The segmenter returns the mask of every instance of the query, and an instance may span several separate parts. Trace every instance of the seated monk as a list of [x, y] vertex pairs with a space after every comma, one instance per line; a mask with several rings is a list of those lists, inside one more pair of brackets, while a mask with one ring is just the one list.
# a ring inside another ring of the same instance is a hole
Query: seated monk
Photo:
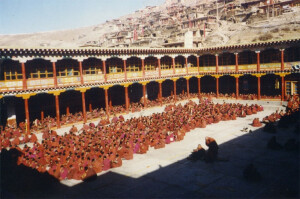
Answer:
[[30, 142], [33, 143], [37, 142], [37, 138], [35, 134], [33, 133], [31, 133]]
[[195, 161], [203, 159], [205, 156], [205, 149], [199, 144], [197, 148], [193, 150], [193, 151], [187, 159], [193, 161]]
[[199, 127], [202, 128], [206, 128], [206, 120], [202, 119], [201, 118], [201, 122]]
[[111, 162], [111, 168], [114, 168], [122, 166], [122, 160], [120, 156], [118, 155], [120, 154], [117, 154], [115, 159], [112, 161]]
[[258, 118], [255, 118], [253, 121], [252, 126], [257, 127], [261, 127], [262, 126], [262, 122], [261, 124]]
[[218, 145], [215, 140], [216, 139], [214, 139], [210, 137], [206, 137], [205, 140], [206, 145], [209, 147], [207, 151], [206, 150], [205, 158], [206, 162], [215, 162], [213, 161], [217, 160], [218, 152]]
[[85, 176], [81, 179], [84, 181], [89, 181], [93, 180], [97, 178], [97, 175], [93, 168], [86, 166], [84, 170], [85, 170], [85, 175], [82, 176]]

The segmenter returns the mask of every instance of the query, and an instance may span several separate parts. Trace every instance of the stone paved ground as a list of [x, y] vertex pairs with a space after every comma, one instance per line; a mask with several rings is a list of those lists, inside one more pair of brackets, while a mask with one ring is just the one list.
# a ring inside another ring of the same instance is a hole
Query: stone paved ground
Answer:
[[[33, 187], [22, 189], [23, 193], [13, 193], [13, 187], [7, 188], [2, 195], [7, 196], [28, 196], [62, 198], [154, 198], [190, 198], [211, 197], [216, 198], [220, 197], [251, 198], [279, 198], [290, 197], [299, 198], [299, 174], [300, 158], [299, 153], [282, 150], [278, 151], [273, 151], [266, 148], [267, 141], [274, 135], [263, 132], [261, 128], [255, 128], [249, 125], [255, 117], [262, 118], [281, 107], [279, 102], [258, 102], [263, 104], [265, 108], [263, 112], [233, 121], [221, 122], [217, 124], [209, 125], [204, 129], [194, 129], [186, 135], [183, 141], [170, 144], [163, 149], [155, 150], [151, 148], [148, 153], [143, 155], [135, 154], [133, 160], [123, 162], [123, 166], [101, 173], [96, 180], [90, 182], [68, 181], [45, 184], [45, 179], [39, 177], [41, 183], [49, 187], [37, 189]], [[198, 144], [205, 146], [205, 136], [214, 137], [219, 145], [219, 153], [220, 157], [229, 161], [220, 161], [213, 163], [206, 163], [201, 161], [191, 162], [185, 159]], [[243, 170], [248, 163], [253, 163], [262, 175], [262, 181], [254, 184], [243, 179]], [[294, 126], [287, 129], [282, 129], [275, 134], [279, 143], [284, 144], [288, 138], [295, 138], [299, 141], [299, 135], [293, 134]], [[252, 129], [253, 133], [244, 132], [240, 131], [245, 127]], [[31, 179], [23, 177], [29, 183], [34, 185], [35, 178]], [[16, 186], [22, 186], [21, 184], [16, 182]], [[255, 101], [250, 101], [250, 103], [258, 103]]]

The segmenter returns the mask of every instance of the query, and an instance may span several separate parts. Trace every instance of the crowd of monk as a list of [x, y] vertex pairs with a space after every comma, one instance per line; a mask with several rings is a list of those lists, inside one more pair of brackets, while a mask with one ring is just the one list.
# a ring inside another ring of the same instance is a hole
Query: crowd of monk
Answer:
[[[1, 135], [0, 150], [9, 144], [9, 140], [13, 139], [17, 137], [20, 138], [16, 139], [15, 143], [18, 143], [18, 140], [20, 144], [29, 142], [29, 135], [25, 135], [26, 128], [24, 122], [21, 122], [18, 127], [14, 126], [7, 126], [1, 131]], [[46, 128], [51, 129], [56, 128], [56, 118], [55, 118], [49, 116], [42, 119], [44, 120], [35, 119], [31, 126], [31, 131], [38, 132]], [[82, 112], [63, 114], [60, 120], [61, 125], [69, 125], [83, 121], [83, 116]], [[159, 99], [153, 100], [147, 100], [147, 107], [152, 107], [159, 106], [162, 104], [170, 104], [175, 102], [175, 98], [172, 93], [170, 97], [162, 97], [160, 101]], [[92, 120], [98, 118], [103, 118], [107, 115], [104, 109], [100, 108], [101, 109], [94, 109], [87, 113], [87, 119]], [[110, 114], [114, 116], [120, 114], [125, 113], [126, 111], [125, 105], [117, 105], [115, 106], [110, 106], [109, 110]], [[134, 103], [130, 103], [129, 110], [131, 112], [136, 112], [140, 111], [144, 108], [143, 104], [143, 100], [140, 102]], [[190, 93], [190, 96], [188, 97], [187, 93], [182, 92], [181, 94], [176, 95], [176, 101], [180, 101], [185, 100], [189, 98], [194, 98], [198, 97], [198, 93]], [[201, 97], [206, 97], [210, 100], [214, 97], [216, 97], [216, 93], [201, 93]], [[245, 99], [256, 99], [256, 95], [252, 94], [246, 95], [240, 95], [240, 98]], [[235, 94], [220, 94], [220, 98], [235, 98]]]
[[69, 179], [83, 180], [88, 177], [97, 173], [122, 165], [122, 159], [128, 160], [133, 158], [134, 153], [142, 154], [147, 152], [150, 146], [156, 149], [165, 147], [166, 144], [184, 139], [186, 133], [195, 128], [205, 128], [207, 124], [216, 123], [220, 121], [233, 120], [237, 117], [242, 117], [264, 110], [261, 106], [256, 105], [226, 104], [213, 104], [208, 99], [203, 99], [197, 104], [191, 101], [184, 105], [170, 105], [165, 108], [165, 112], [161, 113], [155, 113], [150, 116], [144, 116], [130, 119], [125, 121], [122, 116], [114, 117], [110, 123], [108, 119], [101, 120], [98, 125], [91, 123], [89, 125], [84, 124], [82, 129], [78, 130], [74, 125], [71, 129], [69, 133], [62, 136], [58, 136], [55, 131], [43, 130], [43, 142], [33, 141], [33, 147], [26, 146], [22, 149], [15, 145], [12, 147], [17, 147], [22, 153], [18, 160], [18, 164], [23, 164], [29, 167], [36, 169], [40, 172], [47, 172], [60, 180]]

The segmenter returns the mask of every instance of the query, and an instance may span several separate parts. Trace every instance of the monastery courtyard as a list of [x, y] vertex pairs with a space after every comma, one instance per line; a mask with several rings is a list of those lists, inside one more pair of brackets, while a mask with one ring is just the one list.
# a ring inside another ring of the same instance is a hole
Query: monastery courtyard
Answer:
[[[253, 127], [251, 124], [254, 118], [262, 119], [278, 110], [285, 110], [286, 102], [281, 105], [280, 101], [234, 100], [213, 99], [213, 103], [221, 103], [225, 101], [230, 103], [257, 104], [264, 106], [264, 111], [235, 120], [225, 121], [209, 125], [205, 128], [197, 128], [188, 132], [182, 141], [169, 144], [164, 148], [155, 150], [152, 146], [146, 154], [134, 154], [133, 160], [123, 160], [123, 166], [99, 173], [97, 179], [86, 182], [71, 180], [57, 181], [47, 174], [41, 174], [36, 171], [22, 165], [9, 164], [8, 155], [11, 151], [1, 153], [1, 180], [1, 198], [27, 197], [36, 198], [194, 198], [211, 197], [216, 198], [220, 197], [251, 198], [294, 198], [299, 197], [299, 153], [288, 151], [284, 149], [278, 150], [267, 149], [267, 144], [271, 137], [275, 135], [278, 141], [282, 146], [289, 138], [294, 138], [299, 142], [299, 136], [294, 133], [295, 125], [284, 128], [277, 128], [277, 134], [271, 134], [263, 131], [263, 127]], [[213, 137], [219, 145], [219, 160], [210, 164], [200, 160], [193, 162], [187, 159], [191, 152], [200, 144], [206, 149], [205, 136]], [[252, 162], [263, 178], [258, 182], [248, 182], [243, 176], [243, 171]], [[146, 116], [154, 113], [163, 112], [165, 106], [162, 106], [124, 115], [125, 120], [131, 117]], [[71, 128], [65, 127], [57, 131], [60, 136]], [[78, 124], [76, 128], [81, 129], [82, 124]], [[38, 134], [39, 141], [42, 134]], [[199, 99], [193, 99], [196, 103]]]

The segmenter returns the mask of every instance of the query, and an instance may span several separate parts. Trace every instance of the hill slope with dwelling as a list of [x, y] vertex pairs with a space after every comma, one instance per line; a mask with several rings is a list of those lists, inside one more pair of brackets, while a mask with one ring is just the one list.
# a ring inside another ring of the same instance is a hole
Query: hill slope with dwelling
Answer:
[[276, 40], [281, 40], [299, 37], [300, 27], [300, 0], [271, 0], [271, 2], [264, 0], [228, 0], [224, 1], [200, 0], [167, 0], [164, 4], [156, 6], [150, 6], [125, 16], [97, 25], [75, 29], [48, 32], [27, 34], [7, 35], [0, 35], [0, 46], [19, 47], [63, 47], [67, 48], [92, 46], [101, 47], [184, 47], [186, 32], [192, 32], [193, 47], [203, 47], [219, 45], [226, 45]]

